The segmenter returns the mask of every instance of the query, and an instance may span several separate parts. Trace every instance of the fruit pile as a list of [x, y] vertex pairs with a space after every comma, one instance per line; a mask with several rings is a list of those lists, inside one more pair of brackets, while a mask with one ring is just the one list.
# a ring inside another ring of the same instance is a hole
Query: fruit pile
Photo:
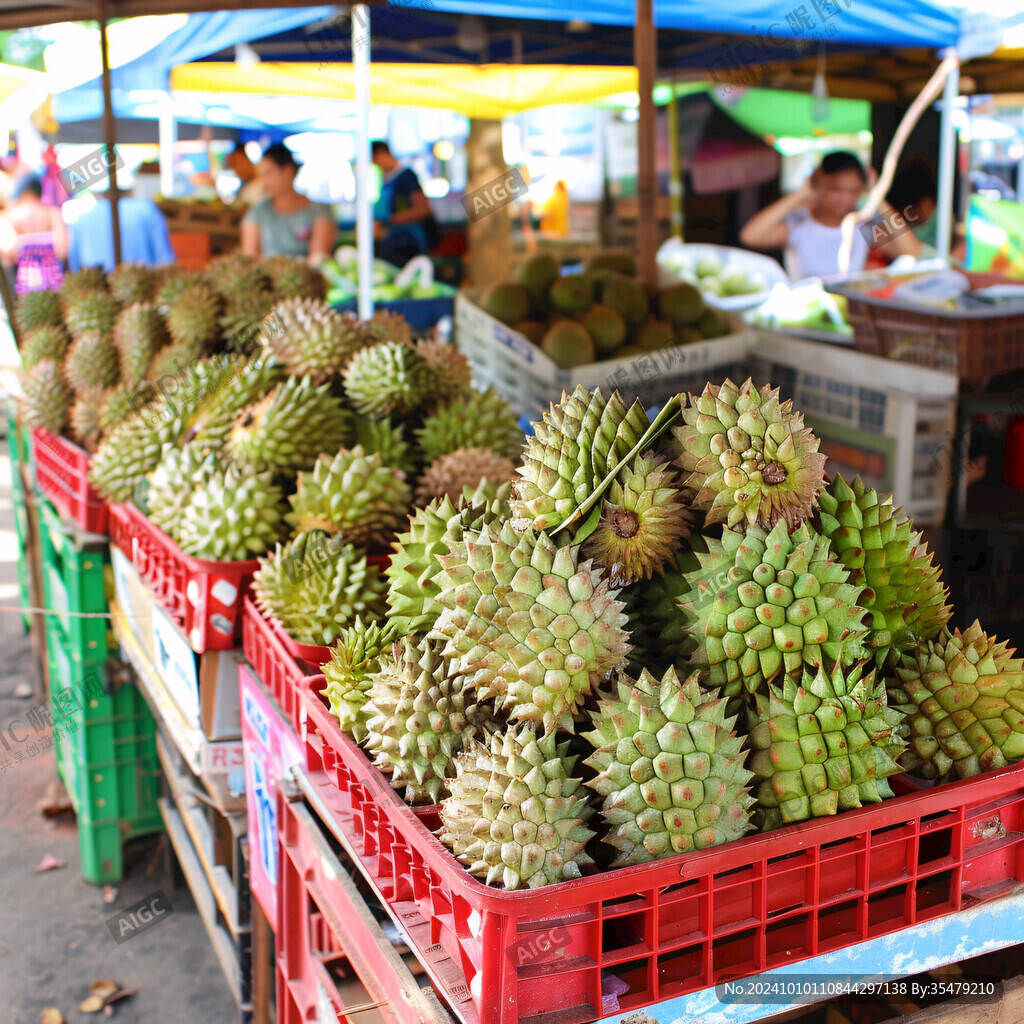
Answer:
[[501, 482], [512, 478], [522, 439], [516, 413], [494, 391], [472, 391], [468, 361], [453, 348], [430, 339], [414, 339], [407, 323], [396, 315], [380, 312], [367, 322], [333, 310], [319, 299], [307, 298], [278, 301], [263, 319], [254, 354], [222, 353], [197, 358], [180, 377], [112, 431], [90, 460], [89, 481], [108, 502], [132, 501], [188, 555], [218, 562], [262, 558], [254, 589], [259, 605], [301, 643], [330, 644], [344, 624], [384, 617], [384, 583], [368, 556], [386, 552], [414, 502], [461, 495], [465, 486], [474, 491], [482, 477]]
[[242, 344], [275, 302], [289, 298], [322, 298], [327, 290], [324, 277], [301, 262], [278, 256], [259, 263], [234, 253], [215, 262], [205, 273], [192, 273], [174, 265], [152, 268], [136, 264], [121, 264], [108, 276], [99, 266], [68, 274], [58, 292], [42, 291], [20, 296], [14, 314], [22, 335], [21, 359], [25, 374], [22, 406], [26, 425], [69, 437], [91, 452], [154, 393], [154, 384], [165, 378], [172, 382], [200, 357], [229, 350]]
[[516, 480], [434, 498], [415, 510], [397, 539], [386, 577], [386, 619], [343, 626], [326, 672], [326, 698], [340, 723], [411, 804], [440, 804], [440, 838], [473, 875], [506, 889], [529, 888], [721, 844], [746, 834], [878, 802], [893, 795], [888, 779], [903, 770], [943, 782], [1009, 764], [1024, 756], [1024, 663], [978, 626], [953, 631], [939, 568], [902, 510], [857, 480], [827, 479], [818, 440], [777, 390], [727, 381], [698, 395], [676, 396], [651, 423], [641, 406], [580, 388], [549, 408], [526, 440]]
[[[375, 303], [395, 302], [401, 300], [420, 300], [454, 296], [455, 289], [441, 282], [432, 281], [428, 284], [415, 275], [407, 284], [398, 284], [396, 280], [401, 269], [383, 260], [374, 259], [372, 270], [372, 286], [371, 297]], [[318, 268], [328, 280], [329, 289], [326, 298], [333, 305], [349, 302], [356, 299], [358, 288], [358, 273], [356, 263], [356, 249], [349, 247], [340, 247], [334, 256], [320, 263]]]
[[588, 260], [582, 273], [562, 275], [554, 258], [544, 253], [533, 257], [521, 266], [515, 282], [494, 286], [482, 297], [482, 308], [541, 348], [560, 367], [569, 368], [603, 359], [634, 356], [664, 348], [718, 337], [730, 333], [729, 323], [716, 311], [706, 306], [699, 289], [684, 282], [652, 295], [636, 277], [636, 264], [631, 254], [597, 253]]
[[730, 297], [757, 293], [766, 290], [768, 286], [765, 276], [759, 272], [750, 272], [734, 259], [724, 259], [714, 251], [706, 251], [698, 257], [691, 256], [685, 249], [665, 257], [662, 262], [683, 281], [697, 287], [701, 292], [720, 297]]

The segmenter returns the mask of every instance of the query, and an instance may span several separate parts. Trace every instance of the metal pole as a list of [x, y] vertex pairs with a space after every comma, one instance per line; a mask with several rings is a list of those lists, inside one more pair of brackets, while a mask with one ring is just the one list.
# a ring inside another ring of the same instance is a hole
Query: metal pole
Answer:
[[636, 0], [636, 23], [634, 31], [634, 62], [638, 70], [639, 118], [637, 123], [638, 161], [637, 194], [638, 202], [638, 218], [637, 233], [639, 278], [650, 287], [656, 286], [656, 253], [658, 232], [657, 211], [657, 184], [655, 160], [655, 112], [653, 93], [656, 65], [656, 37], [653, 21], [652, 0]]
[[[371, 167], [369, 129], [370, 99], [370, 8], [364, 4], [352, 8], [353, 64], [355, 95], [358, 112], [356, 134], [356, 213], [358, 281], [357, 294], [358, 316], [365, 321], [373, 315], [372, 283], [374, 244], [373, 231], [373, 213], [369, 187]], [[358, 45], [356, 38], [357, 24], [361, 26], [363, 34]]]
[[119, 196], [116, 174], [116, 158], [114, 146], [116, 133], [112, 97], [107, 30], [107, 0], [100, 0], [98, 13], [99, 17], [102, 69], [102, 85], [104, 101], [103, 124], [107, 166], [109, 173], [108, 195], [111, 209], [111, 220], [113, 235], [113, 251], [115, 265], [122, 262], [122, 254], [118, 200]]
[[161, 99], [160, 115], [158, 125], [158, 136], [160, 179], [160, 191], [165, 198], [174, 195], [174, 148], [176, 137], [176, 120], [174, 116], [172, 95], [169, 91], [165, 91]]
[[668, 125], [668, 138], [670, 162], [669, 192], [670, 202], [670, 220], [671, 236], [683, 241], [683, 189], [679, 132], [679, 120], [678, 101], [673, 84], [673, 93], [667, 107]]
[[[956, 162], [955, 131], [953, 116], [956, 100], [959, 94], [959, 66], [952, 69], [946, 79], [944, 86], [940, 128], [940, 137], [938, 169], [936, 250], [939, 257], [948, 260], [951, 246], [953, 210], [953, 187]], [[952, 55], [950, 51], [940, 55], [944, 57]]]

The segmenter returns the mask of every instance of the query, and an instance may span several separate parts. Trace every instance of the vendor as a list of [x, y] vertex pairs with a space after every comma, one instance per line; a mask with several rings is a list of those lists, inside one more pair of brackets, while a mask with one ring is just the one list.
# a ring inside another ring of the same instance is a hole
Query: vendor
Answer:
[[[840, 278], [839, 255], [842, 238], [841, 225], [845, 216], [857, 209], [863, 195], [873, 184], [874, 173], [869, 174], [854, 154], [846, 151], [836, 151], [825, 156], [820, 165], [798, 190], [780, 199], [750, 219], [740, 233], [741, 242], [751, 248], [766, 250], [785, 248], [786, 271], [795, 282], [812, 276], [826, 280]], [[848, 272], [855, 273], [863, 270], [868, 254], [868, 244], [860, 230], [854, 230]], [[880, 247], [891, 259], [906, 252], [916, 256], [920, 248], [912, 234], [908, 237], [897, 235]], [[883, 212], [891, 208], [884, 201], [879, 208]]]
[[258, 259], [276, 254], [305, 259], [314, 266], [332, 254], [337, 228], [331, 209], [325, 204], [312, 201], [295, 190], [294, 181], [300, 165], [286, 146], [277, 142], [266, 149], [257, 165], [258, 180], [268, 198], [252, 207], [246, 214], [241, 225], [241, 249], [244, 254]]
[[67, 258], [68, 242], [67, 233], [59, 206], [46, 206], [42, 202], [43, 189], [41, 179], [28, 175], [19, 180], [12, 193], [12, 201], [5, 215], [0, 218], [0, 259], [10, 268], [15, 268], [15, 290], [19, 293], [58, 288], [63, 280], [61, 261]]
[[374, 208], [374, 235], [376, 256], [397, 266], [401, 266], [417, 255], [426, 254], [437, 241], [438, 229], [430, 205], [413, 170], [402, 166], [392, 154], [387, 141], [377, 140], [372, 143], [372, 161], [382, 172], [381, 192]]

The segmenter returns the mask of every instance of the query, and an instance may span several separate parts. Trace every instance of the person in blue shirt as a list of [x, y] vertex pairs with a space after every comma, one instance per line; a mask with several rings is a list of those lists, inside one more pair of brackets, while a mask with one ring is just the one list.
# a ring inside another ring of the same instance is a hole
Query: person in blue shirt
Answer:
[[375, 252], [378, 257], [397, 266], [402, 266], [416, 255], [424, 254], [437, 243], [438, 227], [428, 200], [423, 192], [415, 172], [409, 168], [403, 168], [391, 152], [387, 141], [377, 140], [372, 143], [371, 154], [373, 163], [381, 169], [382, 175], [381, 193], [374, 207], [374, 226]]
[[[135, 196], [119, 198], [118, 210], [120, 219], [121, 257], [123, 263], [141, 263], [151, 266], [173, 263], [176, 257], [170, 243], [168, 227], [163, 214], [153, 200]], [[90, 266], [103, 266], [108, 273], [115, 268], [110, 200], [103, 196], [95, 196], [92, 208], [80, 214], [70, 226], [69, 267], [73, 271]], [[86, 197], [80, 197], [64, 207], [83, 202]]]

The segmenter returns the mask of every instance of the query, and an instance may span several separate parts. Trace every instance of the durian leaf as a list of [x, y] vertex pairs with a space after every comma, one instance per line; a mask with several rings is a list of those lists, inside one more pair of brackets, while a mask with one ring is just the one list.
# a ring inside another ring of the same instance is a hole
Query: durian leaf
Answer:
[[588, 518], [576, 533], [574, 537], [574, 543], [581, 543], [589, 537], [598, 526], [600, 519], [602, 510], [602, 506], [599, 504], [594, 506]]
[[[549, 532], [549, 536], [554, 536], [564, 529], [582, 521], [596, 509], [599, 515], [599, 502], [610, 485], [624, 466], [653, 444], [680, 414], [682, 409], [681, 395], [677, 395], [669, 400], [638, 442], [606, 475], [594, 488], [589, 496], [560, 524]], [[590, 534], [596, 526], [596, 519], [593, 527], [588, 520], [580, 530], [585, 530], [590, 526], [584, 537]], [[577, 541], [581, 539], [578, 533], [573, 539]]]

